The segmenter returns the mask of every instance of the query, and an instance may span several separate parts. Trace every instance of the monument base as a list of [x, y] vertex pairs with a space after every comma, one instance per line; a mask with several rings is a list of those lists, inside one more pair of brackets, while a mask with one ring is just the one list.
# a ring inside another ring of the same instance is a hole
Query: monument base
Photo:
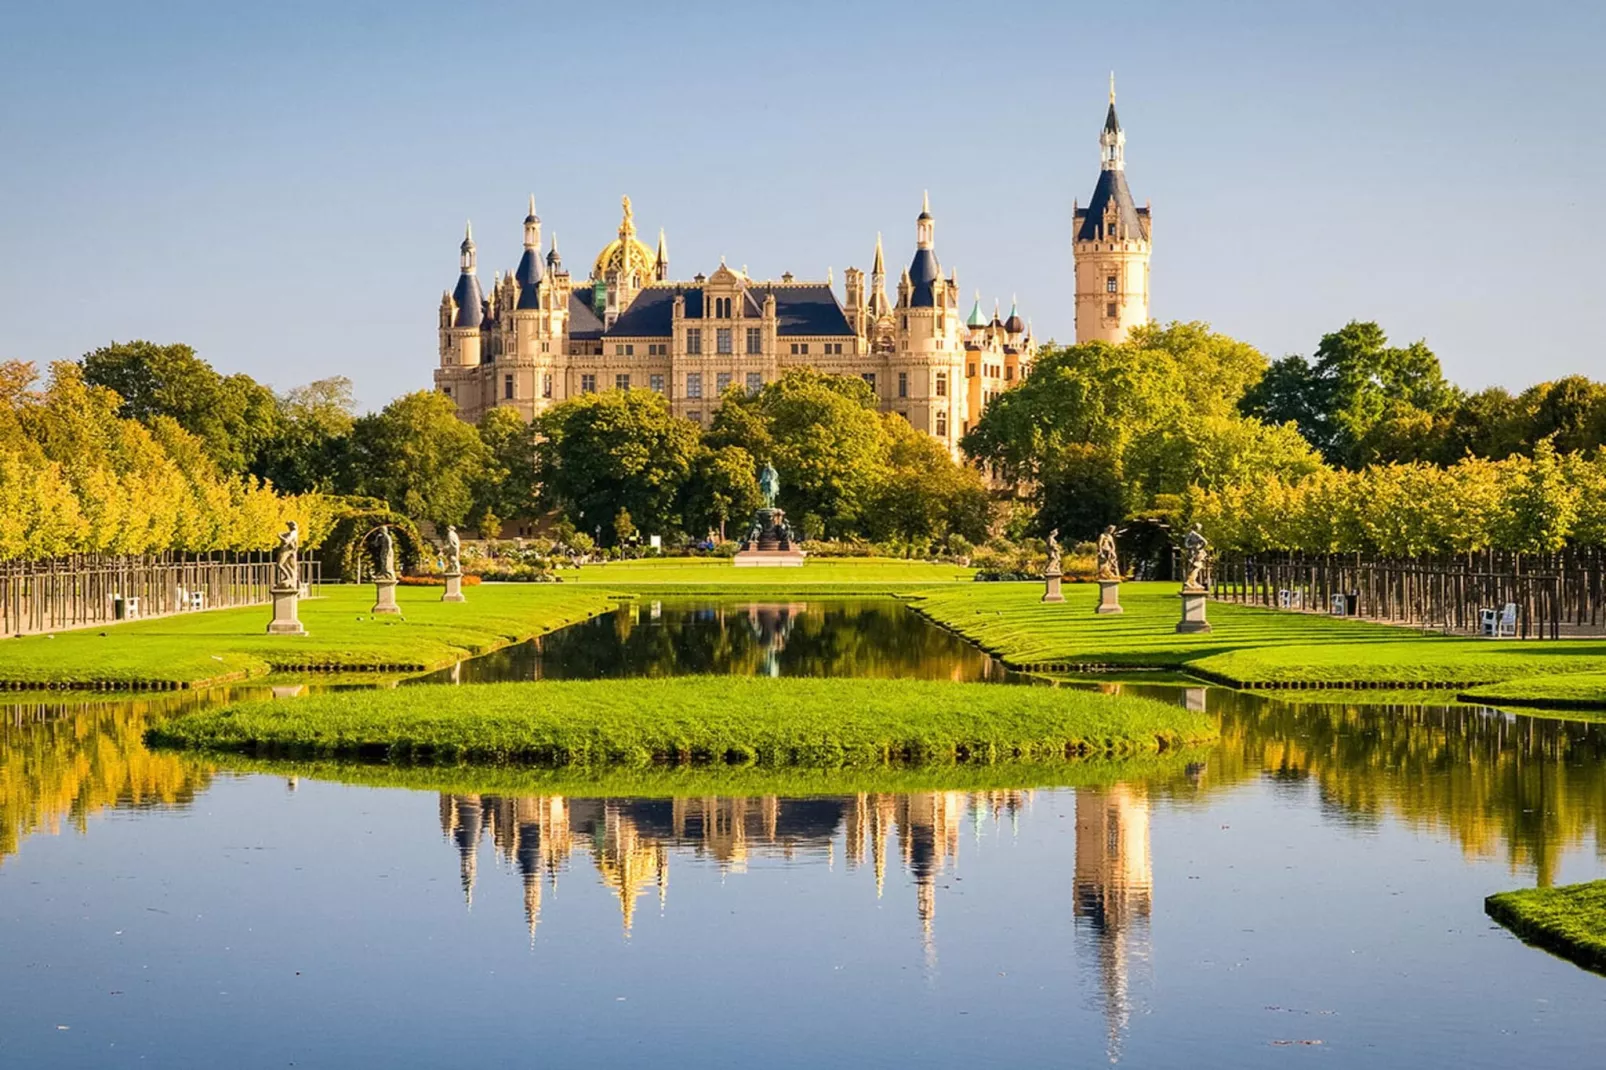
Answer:
[[1206, 618], [1206, 606], [1208, 591], [1201, 589], [1185, 589], [1179, 594], [1182, 601], [1182, 618], [1177, 625], [1175, 631], [1180, 634], [1203, 633], [1211, 632], [1212, 628]]
[[1055, 572], [1045, 574], [1045, 592], [1040, 601], [1046, 603], [1059, 603], [1065, 601], [1061, 589], [1062, 573]]
[[756, 510], [751, 530], [733, 559], [735, 567], [775, 566], [794, 567], [804, 565], [805, 552], [799, 548], [783, 511], [777, 508], [766, 507]]
[[382, 578], [375, 581], [376, 593], [376, 602], [371, 611], [374, 615], [391, 614], [400, 614], [400, 610], [395, 600], [395, 589], [397, 585], [397, 580], [393, 578]]
[[1124, 612], [1119, 600], [1121, 581], [1117, 579], [1113, 580], [1100, 579], [1098, 583], [1100, 588], [1100, 599], [1095, 612], [1101, 614], [1120, 614]]
[[267, 635], [305, 635], [306, 631], [298, 618], [298, 600], [300, 593], [300, 587], [270, 587], [273, 612], [273, 617], [267, 628]]
[[466, 601], [461, 589], [461, 573], [445, 573], [445, 591], [440, 601], [451, 603], [461, 603]]
[[804, 565], [806, 553], [800, 549], [755, 549], [747, 550], [743, 549], [733, 557], [733, 565], [737, 567], [755, 567], [768, 566], [796, 567]]

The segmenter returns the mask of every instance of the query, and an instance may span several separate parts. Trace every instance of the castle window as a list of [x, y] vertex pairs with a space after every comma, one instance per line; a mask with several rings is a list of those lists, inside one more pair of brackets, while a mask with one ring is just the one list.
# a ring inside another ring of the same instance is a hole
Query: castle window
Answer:
[[615, 349], [615, 355], [620, 356], [624, 355], [625, 346], [621, 344], [616, 344]]
[[944, 411], [937, 411], [935, 422], [936, 434], [939, 436], [946, 437], [948, 433], [948, 414]]
[[[899, 371], [897, 381], [897, 396], [900, 398], [908, 398], [908, 372]], [[906, 416], [907, 414], [900, 414]]]
[[1117, 303], [1112, 301], [1106, 303], [1106, 317], [1113, 319], [1117, 317]]
[[733, 351], [733, 331], [729, 328], [716, 328], [716, 353], [720, 355], [730, 355]]
[[800, 344], [800, 351], [802, 355], [808, 355], [810, 351], [810, 344], [806, 342]]
[[977, 367], [975, 363], [969, 363], [967, 366], [967, 377], [974, 377], [977, 373]]
[[901, 317], [901, 330], [907, 331], [909, 326], [908, 317], [906, 314]]
[[876, 377], [875, 373], [862, 373], [861, 377], [873, 393], [876, 389]]
[[1118, 292], [1118, 277], [1115, 275], [1108, 275], [1106, 279], [1106, 292], [1110, 294], [1114, 294]]
[[689, 410], [686, 415], [687, 419], [700, 425], [702, 422], [702, 412], [699, 410]]
[[451, 387], [448, 385], [443, 385], [441, 389], [443, 394], [448, 397], [452, 397]]
[[746, 343], [745, 352], [749, 355], [759, 355], [762, 351], [762, 333], [760, 328], [750, 327], [746, 329], [745, 338]]
[[828, 343], [824, 345], [826, 354], [841, 355], [843, 351], [843, 343]]
[[1005, 366], [1004, 376], [1007, 381], [1012, 381], [1014, 378], [1014, 366]]
[[695, 398], [700, 399], [702, 396], [702, 374], [699, 372], [689, 372], [686, 376], [686, 396], [689, 398]]
[[504, 399], [513, 399], [515, 396], [515, 382], [513, 374], [508, 374], [504, 376]]
[[722, 297], [714, 299], [714, 312], [715, 318], [731, 318], [732, 299], [728, 297]]
[[935, 394], [939, 397], [948, 397], [948, 376], [947, 372], [936, 372], [936, 387]]
[[550, 353], [550, 342], [541, 342], [541, 353], [545, 354]]
[[581, 389], [582, 393], [594, 393], [596, 390], [596, 376], [593, 374], [581, 374]]
[[629, 374], [623, 373], [615, 375], [615, 389], [620, 390], [629, 390], [631, 385], [631, 378]]
[[553, 378], [551, 373], [544, 373], [542, 383], [542, 397], [548, 399], [552, 398], [553, 384]]
[[716, 374], [716, 392], [718, 396], [723, 396], [725, 392], [730, 386], [733, 378], [732, 373], [726, 372], [720, 372]]
[[664, 386], [665, 380], [663, 374], [653, 374], [649, 376], [649, 386], [652, 391], [660, 394], [664, 394]]
[[702, 333], [700, 328], [689, 328], [687, 332], [686, 352], [690, 355], [701, 355], [702, 349]]
[[749, 394], [756, 394], [761, 388], [763, 384], [763, 378], [762, 373], [756, 372], [750, 372], [746, 374], [746, 389]]

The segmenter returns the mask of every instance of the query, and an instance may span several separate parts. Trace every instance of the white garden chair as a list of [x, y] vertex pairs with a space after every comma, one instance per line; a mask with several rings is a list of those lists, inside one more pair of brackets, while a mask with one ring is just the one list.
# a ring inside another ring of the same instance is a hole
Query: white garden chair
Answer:
[[1480, 629], [1482, 635], [1493, 637], [1515, 637], [1517, 609], [1515, 603], [1507, 602], [1502, 610], [1488, 608], [1480, 610]]

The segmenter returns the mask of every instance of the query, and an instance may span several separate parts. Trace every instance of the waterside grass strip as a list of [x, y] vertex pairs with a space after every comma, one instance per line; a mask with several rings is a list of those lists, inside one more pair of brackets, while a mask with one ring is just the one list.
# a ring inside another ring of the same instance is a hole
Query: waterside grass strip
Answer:
[[373, 617], [374, 589], [370, 586], [324, 586], [324, 597], [301, 602], [300, 615], [309, 632], [304, 636], [270, 636], [265, 633], [269, 612], [262, 607], [207, 611], [111, 625], [104, 628], [0, 640], [0, 689], [161, 690], [207, 686], [263, 676], [273, 672], [321, 673], [338, 672], [397, 674], [429, 671], [585, 620], [618, 605], [618, 597], [603, 589], [553, 585], [513, 584], [474, 586], [468, 603], [441, 603], [438, 588], [400, 588], [401, 617]]
[[1606, 880], [1559, 887], [1528, 889], [1490, 895], [1485, 901], [1485, 912], [1526, 942], [1552, 952], [1587, 969], [1606, 974]]
[[1095, 616], [1096, 595], [1068, 592], [1065, 604], [1042, 605], [1040, 584], [977, 584], [972, 590], [928, 589], [905, 597], [911, 608], [1023, 671], [1113, 671], [1127, 669], [1172, 669], [1229, 687], [1258, 690], [1449, 690], [1483, 697], [1480, 685], [1506, 680], [1594, 672], [1606, 677], [1606, 639], [1529, 642], [1425, 635], [1413, 629], [1320, 615], [1211, 602], [1208, 610], [1213, 632], [1180, 636], [1173, 631], [1179, 615], [1177, 584], [1126, 583], [1120, 595], [1125, 612], [1118, 616]]
[[1154, 754], [1214, 738], [1215, 719], [1158, 701], [1060, 688], [928, 681], [788, 678], [678, 677], [593, 681], [562, 681], [318, 694], [291, 701], [252, 701], [165, 722], [150, 731], [152, 744], [271, 757], [327, 758], [454, 763], [466, 762], [577, 766], [727, 763], [828, 768], [913, 763], [1054, 761], [1089, 756]]
[[1479, 687], [1467, 691], [1458, 697], [1465, 701], [1505, 706], [1578, 711], [1606, 711], [1606, 672], [1568, 672], [1543, 676], [1511, 680]]
[[766, 767], [749, 764], [654, 764], [649, 766], [549, 767], [503, 765], [383, 763], [323, 759], [305, 760], [260, 758], [234, 754], [216, 757], [222, 770], [375, 787], [457, 794], [633, 798], [801, 796], [905, 793], [939, 791], [1004, 791], [1054, 787], [1099, 788], [1136, 781], [1152, 786], [1165, 782], [1185, 783], [1191, 764], [1206, 759], [1209, 748], [1186, 747], [1161, 754], [1122, 758], [1092, 757], [1074, 761], [922, 764], [840, 768]]

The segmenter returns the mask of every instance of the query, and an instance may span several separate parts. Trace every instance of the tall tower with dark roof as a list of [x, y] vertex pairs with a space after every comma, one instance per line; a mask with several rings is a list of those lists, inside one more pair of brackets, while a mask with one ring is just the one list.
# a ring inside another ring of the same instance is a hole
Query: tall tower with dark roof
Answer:
[[1077, 342], [1102, 341], [1116, 343], [1124, 341], [1131, 329], [1149, 321], [1149, 266], [1151, 246], [1151, 216], [1149, 206], [1136, 207], [1124, 173], [1125, 136], [1116, 114], [1114, 79], [1112, 73], [1107, 117], [1099, 138], [1101, 149], [1101, 172], [1088, 206], [1073, 208], [1073, 255], [1075, 267], [1075, 313]]

